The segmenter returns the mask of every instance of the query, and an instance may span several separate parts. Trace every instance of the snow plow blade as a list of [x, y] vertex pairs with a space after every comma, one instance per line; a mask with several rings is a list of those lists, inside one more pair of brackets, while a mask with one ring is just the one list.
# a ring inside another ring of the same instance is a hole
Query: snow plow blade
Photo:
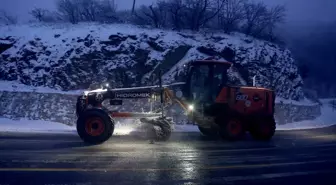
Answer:
[[153, 126], [152, 129], [147, 130], [150, 132], [149, 135], [150, 139], [156, 140], [159, 141], [166, 141], [170, 138], [172, 130], [172, 124], [171, 119], [159, 117], [159, 118], [150, 119], [148, 118], [142, 118], [139, 120], [143, 123]]

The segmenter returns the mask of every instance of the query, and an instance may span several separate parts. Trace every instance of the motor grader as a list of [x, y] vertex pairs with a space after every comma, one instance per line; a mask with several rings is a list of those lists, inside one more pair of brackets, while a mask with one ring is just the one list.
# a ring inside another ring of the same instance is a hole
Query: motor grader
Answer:
[[[185, 82], [168, 85], [162, 85], [161, 76], [159, 79], [159, 85], [155, 86], [124, 88], [117, 89], [105, 88], [85, 92], [78, 98], [76, 108], [77, 118], [77, 131], [82, 140], [87, 143], [96, 144], [103, 143], [111, 137], [114, 131], [115, 118], [129, 118], [140, 119], [141, 123], [161, 128], [155, 135], [156, 140], [164, 141], [169, 139], [172, 129], [172, 121], [165, 116], [165, 111], [172, 105], [176, 103], [182, 107], [188, 119], [197, 125], [201, 133], [206, 136], [213, 136], [218, 135], [228, 140], [238, 140], [248, 131], [255, 139], [262, 140], [270, 140], [274, 134], [276, 125], [274, 118], [275, 92], [269, 89], [256, 87], [238, 86], [231, 86], [228, 82], [228, 70], [234, 65], [230, 62], [209, 60], [197, 60], [189, 63]], [[109, 100], [110, 105], [122, 105], [124, 99], [152, 98], [153, 96], [160, 97], [160, 110], [147, 113], [121, 112], [108, 110], [101, 105], [105, 100]]]

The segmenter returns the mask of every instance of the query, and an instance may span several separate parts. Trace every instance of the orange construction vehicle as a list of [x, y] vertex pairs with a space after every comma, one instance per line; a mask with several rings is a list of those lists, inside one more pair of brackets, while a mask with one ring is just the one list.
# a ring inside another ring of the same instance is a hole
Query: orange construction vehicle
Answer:
[[[162, 85], [160, 77], [158, 86], [137, 87], [129, 88], [111, 89], [107, 88], [84, 92], [78, 99], [76, 109], [78, 118], [77, 123], [77, 132], [83, 141], [96, 144], [105, 142], [112, 136], [114, 129], [114, 118], [139, 118], [143, 123], [159, 127], [160, 129], [156, 135], [156, 139], [161, 141], [168, 140], [171, 134], [171, 121], [165, 116], [164, 112], [172, 104], [177, 103], [183, 108], [189, 120], [197, 124], [200, 131], [203, 135], [210, 136], [219, 135], [228, 140], [238, 140], [248, 131], [255, 139], [264, 140], [270, 140], [274, 134], [276, 125], [274, 118], [275, 92], [269, 89], [253, 87], [231, 86], [228, 83], [228, 71], [233, 65], [229, 62], [206, 60], [198, 60], [189, 62], [186, 82], [167, 85]], [[161, 106], [159, 112], [145, 113], [139, 113], [110, 111], [102, 106], [102, 102], [106, 100], [110, 100], [110, 105], [122, 105], [122, 99], [145, 98], [150, 98], [154, 96], [160, 96], [161, 100]]]

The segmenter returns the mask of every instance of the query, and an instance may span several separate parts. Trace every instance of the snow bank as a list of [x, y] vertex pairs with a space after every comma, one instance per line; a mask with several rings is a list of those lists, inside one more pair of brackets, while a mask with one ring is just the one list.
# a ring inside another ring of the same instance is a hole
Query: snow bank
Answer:
[[310, 120], [292, 123], [291, 123], [284, 125], [279, 126], [279, 129], [287, 130], [290, 129], [298, 129], [317, 128], [324, 127], [334, 125], [336, 125], [336, 108], [334, 111], [330, 104], [330, 101], [335, 100], [330, 98], [331, 99], [320, 99], [321, 104], [322, 102], [321, 111], [321, 116], [320, 116], [314, 120]]
[[14, 120], [6, 118], [0, 118], [0, 131], [3, 132], [24, 132], [45, 133], [72, 133], [76, 132], [75, 127], [69, 126], [66, 125], [61, 123], [48, 121], [22, 119]]
[[[64, 124], [56, 122], [48, 121], [34, 120], [22, 119], [14, 120], [6, 118], [0, 118], [0, 132], [23, 132], [46, 133], [64, 133], [77, 134], [75, 126], [68, 126]], [[277, 125], [277, 130], [292, 130], [307, 129], [327, 127], [329, 126], [336, 125], [336, 110], [333, 110], [329, 103], [332, 99], [322, 99], [323, 105], [321, 108], [322, 115], [314, 120], [290, 123], [283, 125]], [[119, 123], [118, 120], [116, 123], [114, 135], [124, 135], [132, 133], [134, 131], [138, 131], [137, 126], [134, 122], [130, 121], [130, 122], [121, 119]], [[194, 125], [174, 125], [174, 132], [199, 132], [198, 127]]]
[[15, 92], [31, 92], [44, 93], [61, 94], [78, 95], [83, 94], [81, 93], [85, 91], [84, 90], [66, 91], [65, 91], [54, 89], [47, 87], [37, 87], [25, 85], [19, 82], [13, 81], [6, 81], [0, 80], [0, 91]]
[[[39, 120], [33, 120], [23, 119], [25, 118], [15, 120], [7, 118], [0, 118], [0, 132], [9, 132], [30, 133], [60, 133], [73, 134], [77, 134], [76, 127], [74, 126], [69, 126], [61, 123], [49, 121]], [[117, 123], [115, 126], [114, 134], [112, 135], [124, 135], [129, 134], [133, 131], [135, 130], [135, 125], [129, 124], [123, 124]]]
[[280, 97], [276, 97], [275, 102], [277, 104], [290, 104], [302, 106], [311, 106], [318, 105], [318, 103], [316, 103], [306, 98], [302, 99], [304, 100], [298, 101], [286, 99]]
[[323, 104], [321, 108], [321, 116], [320, 116], [314, 120], [310, 120], [298, 122], [290, 123], [283, 125], [281, 125], [277, 126], [277, 129], [280, 130], [286, 130], [303, 129], [318, 128], [325, 127], [329, 126], [336, 125], [336, 110], [333, 110], [331, 106], [327, 103], [327, 101], [322, 99], [321, 102], [323, 102]]
[[199, 130], [197, 126], [193, 125], [175, 125], [175, 127], [174, 131], [177, 132], [199, 132]]

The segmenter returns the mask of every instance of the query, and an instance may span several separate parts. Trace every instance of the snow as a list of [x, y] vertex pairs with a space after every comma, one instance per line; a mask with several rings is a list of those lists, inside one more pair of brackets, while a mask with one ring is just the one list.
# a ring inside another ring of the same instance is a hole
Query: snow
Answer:
[[310, 120], [298, 122], [291, 123], [284, 125], [278, 125], [277, 128], [279, 130], [289, 130], [304, 129], [319, 128], [326, 127], [334, 125], [336, 125], [336, 108], [334, 111], [332, 108], [329, 104], [329, 100], [332, 100], [330, 99], [321, 99], [321, 101], [323, 104], [321, 108], [321, 116], [320, 116], [314, 120]]
[[[69, 126], [61, 123], [49, 121], [39, 120], [30, 120], [23, 118], [16, 120], [11, 119], [7, 118], [0, 118], [0, 132], [9, 132], [30, 133], [54, 133], [77, 134], [76, 127], [74, 126]], [[113, 135], [123, 135], [130, 134], [133, 130], [134, 132], [134, 126], [130, 124], [122, 124], [118, 123], [115, 125], [115, 129]]]
[[[179, 32], [167, 30], [142, 28], [138, 26], [126, 24], [109, 24], [87, 23], [81, 23], [76, 25], [68, 24], [37, 24], [15, 25], [0, 27], [0, 38], [5, 38], [9, 37], [15, 41], [14, 46], [2, 53], [9, 56], [8, 61], [4, 67], [3, 71], [8, 75], [12, 75], [27, 84], [39, 82], [41, 78], [48, 77], [45, 84], [50, 86], [55, 84], [51, 79], [56, 78], [51, 74], [61, 71], [68, 65], [72, 67], [76, 68], [77, 64], [72, 59], [79, 58], [85, 54], [98, 52], [104, 49], [110, 51], [125, 51], [132, 46], [136, 49], [144, 49], [150, 53], [145, 64], [153, 70], [140, 75], [142, 80], [154, 71], [156, 64], [164, 61], [165, 54], [173, 48], [181, 46], [190, 46], [192, 47], [184, 57], [174, 66], [169, 66], [170, 70], [163, 75], [164, 81], [169, 83], [174, 80], [174, 76], [179, 73], [185, 63], [195, 59], [203, 59], [209, 57], [196, 49], [202, 46], [220, 52], [227, 47], [235, 50], [237, 56], [241, 59], [239, 63], [243, 65], [257, 62], [269, 65], [272, 61], [272, 56], [277, 55], [278, 61], [271, 68], [282, 69], [276, 72], [277, 76], [283, 76], [276, 87], [281, 96], [287, 98], [302, 99], [303, 95], [299, 85], [302, 80], [298, 77], [290, 82], [287, 75], [297, 73], [297, 69], [289, 51], [283, 49], [271, 43], [251, 38], [242, 34], [234, 33], [230, 35], [222, 33], [209, 32], [199, 33], [192, 33], [187, 31]], [[67, 82], [59, 84], [62, 88], [75, 89], [83, 83], [90, 82], [89, 75], [97, 75], [84, 71], [80, 71], [79, 74], [73, 74], [65, 70], [62, 74]], [[108, 62], [103, 62], [104, 64], [100, 69], [99, 75], [106, 69], [110, 71], [119, 67], [133, 68], [135, 62], [131, 55], [118, 54]], [[30, 61], [27, 66], [25, 61], [21, 66], [12, 66], [12, 59], [25, 60], [27, 53], [34, 52], [37, 59]], [[100, 41], [108, 41], [111, 35], [117, 35], [124, 39], [119, 46], [106, 46]], [[30, 68], [36, 70], [41, 70], [37, 73], [33, 73], [29, 70], [25, 72], [30, 75], [28, 80], [19, 72], [18, 68]], [[271, 73], [262, 68], [252, 68], [254, 75], [263, 77], [265, 73]], [[163, 51], [157, 51], [147, 44], [148, 40], [153, 41], [161, 47]], [[267, 80], [262, 79], [262, 85], [268, 86]], [[83, 40], [89, 41], [91, 46], [86, 46]], [[50, 67], [50, 72], [46, 72], [43, 67]], [[132, 39], [128, 36], [134, 36], [138, 39]], [[65, 84], [72, 84], [66, 88]], [[16, 72], [8, 72], [13, 69]]]
[[65, 91], [54, 89], [47, 87], [36, 87], [25, 85], [21, 83], [14, 81], [6, 81], [0, 80], [0, 91], [15, 92], [28, 92], [47, 93], [51, 93], [64, 94], [75, 95], [79, 95], [83, 93], [84, 91], [84, 90], [66, 91]]
[[[0, 118], [0, 132], [22, 132], [45, 133], [65, 133], [76, 134], [76, 128], [72, 126], [68, 126], [64, 124], [55, 122], [38, 120], [30, 120], [22, 118], [18, 120], [14, 120], [6, 118]], [[333, 99], [322, 99], [323, 105], [321, 108], [321, 116], [314, 120], [291, 123], [284, 125], [277, 125], [277, 130], [292, 130], [307, 129], [327, 127], [329, 126], [336, 125], [336, 110], [333, 110], [329, 103]], [[127, 122], [120, 120], [115, 127], [114, 135], [124, 135], [129, 134], [133, 131], [136, 131], [136, 125], [132, 122]], [[174, 132], [199, 132], [197, 125], [174, 125]]]
[[174, 128], [175, 128], [174, 131], [177, 132], [199, 132], [199, 130], [197, 126], [195, 125], [175, 125]]
[[275, 102], [275, 103], [279, 104], [280, 103], [286, 104], [290, 104], [302, 106], [313, 106], [319, 104], [311, 101], [312, 100], [306, 99], [306, 98], [300, 101], [290, 100], [279, 97], [276, 97]]
[[25, 119], [23, 118], [18, 120], [14, 120], [6, 118], [0, 118], [0, 131], [3, 132], [24, 132], [24, 133], [28, 132], [39, 133], [72, 133], [76, 132], [75, 127], [68, 126], [64, 124], [55, 122], [38, 120], [31, 120]]
[[0, 38], [0, 44], [13, 44], [13, 42], [5, 40], [1, 40]]
[[193, 60], [201, 59], [209, 57], [209, 56], [206, 55], [199, 52], [198, 52], [196, 48], [191, 48], [183, 58], [175, 65], [166, 73], [162, 76], [164, 84], [165, 83], [170, 83], [172, 82], [174, 78], [171, 78], [177, 74], [175, 73], [179, 74], [184, 68], [184, 65]]

